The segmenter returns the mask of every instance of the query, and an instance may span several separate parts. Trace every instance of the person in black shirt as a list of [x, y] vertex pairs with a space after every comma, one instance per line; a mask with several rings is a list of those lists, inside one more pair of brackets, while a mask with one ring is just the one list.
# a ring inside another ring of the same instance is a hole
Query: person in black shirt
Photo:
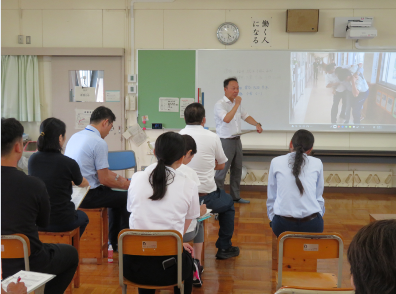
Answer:
[[85, 212], [76, 209], [74, 204], [71, 200], [72, 190], [72, 182], [81, 187], [85, 187], [89, 185], [87, 180], [81, 174], [80, 169], [76, 161], [66, 156], [61, 153], [65, 140], [66, 127], [65, 123], [56, 118], [48, 118], [41, 123], [40, 128], [40, 135], [37, 141], [38, 152], [32, 154], [29, 159], [28, 170], [28, 174], [39, 178], [45, 183], [50, 198], [51, 212], [49, 225], [46, 227], [39, 227], [39, 231], [59, 232], [70, 231], [80, 226], [80, 236], [82, 235], [89, 221]]
[[[16, 170], [17, 163], [22, 156], [23, 148], [22, 136], [24, 128], [15, 118], [1, 119], [1, 235], [8, 235], [20, 233], [26, 235], [30, 241], [31, 254], [29, 258], [30, 270], [43, 273], [53, 274], [57, 276], [45, 285], [45, 294], [63, 294], [73, 277], [78, 265], [79, 259], [77, 251], [73, 246], [62, 244], [43, 244], [39, 239], [37, 226], [47, 227], [50, 215], [50, 206], [49, 197], [44, 183], [39, 179], [35, 177], [26, 175], [24, 172]], [[3, 278], [6, 278], [24, 269], [24, 260], [23, 259], [2, 259], [2, 268]]]

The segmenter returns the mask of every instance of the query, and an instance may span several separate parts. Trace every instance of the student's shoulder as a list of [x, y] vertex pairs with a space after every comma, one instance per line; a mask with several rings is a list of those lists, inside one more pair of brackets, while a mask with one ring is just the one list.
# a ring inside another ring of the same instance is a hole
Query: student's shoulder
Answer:
[[46, 190], [46, 186], [44, 182], [39, 178], [34, 176], [28, 175], [27, 175], [23, 172], [20, 171], [21, 182], [22, 182], [25, 187], [26, 187], [31, 191], [39, 191]]
[[317, 166], [323, 166], [323, 165], [322, 161], [318, 158], [311, 156], [307, 156], [308, 160], [309, 158], [310, 165], [311, 163]]
[[292, 156], [292, 153], [287, 153], [289, 154], [281, 155], [276, 157], [271, 160], [271, 164], [276, 164], [284, 162], [289, 160], [290, 156]]

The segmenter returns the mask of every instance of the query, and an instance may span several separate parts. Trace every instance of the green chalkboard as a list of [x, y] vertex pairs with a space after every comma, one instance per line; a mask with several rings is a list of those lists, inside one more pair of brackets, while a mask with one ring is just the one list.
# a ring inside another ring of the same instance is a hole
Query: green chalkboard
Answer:
[[[152, 123], [162, 123], [164, 128], [185, 128], [184, 118], [180, 118], [180, 112], [159, 112], [159, 97], [187, 98], [195, 98], [195, 62], [196, 50], [138, 50], [138, 121], [140, 126], [150, 128]], [[149, 121], [143, 126], [142, 117], [148, 115]]]

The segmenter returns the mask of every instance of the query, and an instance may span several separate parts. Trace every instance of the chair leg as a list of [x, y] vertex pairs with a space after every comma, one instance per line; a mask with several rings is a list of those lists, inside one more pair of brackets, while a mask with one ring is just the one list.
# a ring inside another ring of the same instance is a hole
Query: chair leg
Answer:
[[[74, 277], [74, 286], [75, 288], [79, 288], [80, 286], [80, 264], [79, 262], [76, 273]], [[75, 234], [73, 237], [73, 246], [76, 248], [77, 252], [80, 252], [80, 239], [79, 234]]]
[[127, 286], [125, 283], [122, 287], [122, 294], [127, 294]]
[[182, 283], [182, 285], [180, 289], [180, 293], [183, 294], [184, 294], [184, 283]]

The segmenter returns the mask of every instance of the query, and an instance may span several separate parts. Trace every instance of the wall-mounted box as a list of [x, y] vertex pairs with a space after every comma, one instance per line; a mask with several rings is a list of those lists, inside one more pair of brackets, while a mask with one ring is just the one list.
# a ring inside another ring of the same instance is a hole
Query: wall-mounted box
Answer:
[[319, 9], [287, 9], [287, 15], [286, 32], [318, 32], [319, 16]]

